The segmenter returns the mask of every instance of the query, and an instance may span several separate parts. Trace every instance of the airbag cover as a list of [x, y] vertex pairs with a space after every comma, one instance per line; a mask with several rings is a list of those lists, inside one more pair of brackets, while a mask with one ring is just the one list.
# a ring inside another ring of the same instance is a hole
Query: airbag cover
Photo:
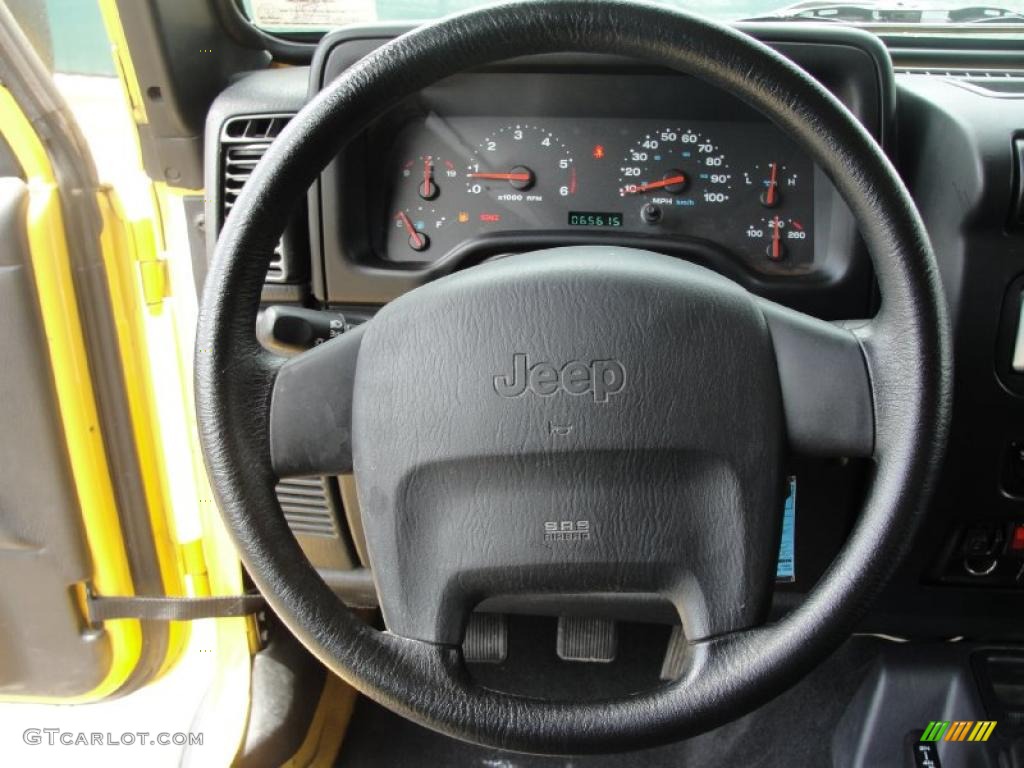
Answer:
[[353, 413], [354, 464], [368, 544], [388, 629], [398, 634], [432, 642], [459, 643], [466, 613], [484, 597], [517, 593], [641, 592], [665, 595], [679, 609], [688, 636], [694, 639], [751, 626], [765, 617], [778, 540], [783, 432], [778, 377], [767, 324], [751, 296], [740, 287], [700, 267], [653, 253], [613, 247], [574, 247], [510, 257], [452, 275], [408, 293], [385, 307], [368, 327], [359, 354]]

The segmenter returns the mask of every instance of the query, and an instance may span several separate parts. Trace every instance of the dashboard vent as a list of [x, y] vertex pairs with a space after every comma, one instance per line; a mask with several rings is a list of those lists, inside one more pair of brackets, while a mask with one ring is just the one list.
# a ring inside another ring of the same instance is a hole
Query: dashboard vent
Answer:
[[993, 69], [971, 68], [952, 68], [917, 66], [897, 66], [894, 70], [898, 73], [960, 79], [996, 80], [1003, 79], [1024, 78], [1024, 69]]
[[[223, 127], [221, 138], [221, 221], [226, 220], [239, 196], [244, 185], [272, 142], [289, 122], [291, 115], [273, 115], [237, 117], [228, 120]], [[291, 276], [288, 269], [284, 243], [276, 247], [265, 281], [275, 283], [287, 282]]]
[[1024, 94], [1024, 68], [952, 68], [925, 66], [896, 66], [895, 73], [946, 79], [973, 90], [991, 95], [1012, 97]]
[[297, 535], [336, 537], [338, 533], [324, 478], [297, 478], [280, 481], [276, 487], [276, 494], [282, 508], [286, 520], [293, 533]]

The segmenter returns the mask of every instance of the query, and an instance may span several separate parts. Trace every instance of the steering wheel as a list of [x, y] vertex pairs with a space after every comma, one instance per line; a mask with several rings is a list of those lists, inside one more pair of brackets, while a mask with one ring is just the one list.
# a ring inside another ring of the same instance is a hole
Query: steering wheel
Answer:
[[[924, 227], [900, 179], [876, 143], [836, 99], [793, 64], [745, 34], [672, 9], [612, 0], [511, 3], [456, 15], [414, 30], [377, 49], [327, 86], [298, 113], [258, 165], [225, 224], [203, 294], [196, 351], [195, 390], [201, 441], [217, 502], [252, 579], [285, 624], [326, 666], [363, 693], [411, 720], [451, 736], [495, 747], [547, 753], [577, 753], [643, 747], [703, 732], [749, 711], [794, 683], [843, 640], [899, 562], [927, 502], [944, 449], [949, 422], [951, 347], [939, 275]], [[263, 278], [291, 209], [334, 156], [390, 106], [445, 77], [525, 53], [581, 52], [625, 55], [696, 76], [742, 99], [776, 122], [826, 172], [851, 209], [872, 257], [882, 300], [877, 316], [854, 325], [823, 322], [756, 297], [723, 277], [678, 259], [621, 247], [569, 247], [513, 256], [448, 275], [392, 301], [364, 326], [287, 361], [262, 349], [254, 332]], [[460, 641], [469, 612], [489, 595], [623, 593], [660, 594], [677, 608], [689, 644], [683, 677], [638, 695], [595, 702], [534, 700], [488, 690], [473, 683], [461, 660]], [[803, 603], [779, 621], [766, 624], [777, 553], [786, 447], [808, 455], [871, 457], [872, 480], [862, 512], [845, 546]], [[352, 614], [320, 579], [287, 527], [274, 491], [278, 477], [332, 474], [355, 472], [371, 564], [388, 632], [377, 631]]]

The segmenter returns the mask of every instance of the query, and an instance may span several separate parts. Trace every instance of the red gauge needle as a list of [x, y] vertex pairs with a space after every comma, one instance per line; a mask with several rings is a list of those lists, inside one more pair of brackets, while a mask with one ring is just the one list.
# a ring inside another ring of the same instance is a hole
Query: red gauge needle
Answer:
[[777, 173], [778, 165], [775, 161], [770, 164], [770, 176], [769, 183], [765, 198], [765, 205], [772, 206], [776, 203]]
[[633, 186], [628, 186], [622, 190], [622, 194], [637, 194], [656, 189], [664, 188], [670, 186], [683, 184], [687, 181], [685, 175], [681, 174], [655, 181]]
[[399, 212], [397, 215], [399, 219], [408, 233], [410, 246], [415, 250], [420, 250], [424, 248], [426, 244], [426, 236], [417, 230], [408, 216], [405, 212]]
[[771, 253], [771, 257], [773, 261], [778, 261], [782, 255], [781, 232], [781, 223], [779, 217], [775, 216], [771, 222], [772, 230]]
[[533, 178], [529, 172], [513, 172], [507, 173], [497, 172], [493, 173], [489, 172], [474, 172], [468, 174], [468, 178], [474, 178], [488, 180], [494, 180], [517, 181], [525, 182], [529, 181]]
[[423, 178], [423, 182], [421, 191], [421, 195], [425, 198], [429, 198], [433, 195], [432, 172], [432, 166], [430, 158], [424, 159]]

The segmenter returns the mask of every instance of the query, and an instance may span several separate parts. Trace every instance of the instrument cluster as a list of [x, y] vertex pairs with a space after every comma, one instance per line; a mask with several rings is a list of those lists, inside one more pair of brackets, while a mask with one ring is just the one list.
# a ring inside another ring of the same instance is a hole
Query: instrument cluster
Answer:
[[687, 119], [441, 116], [434, 112], [406, 124], [398, 133], [388, 160], [387, 227], [382, 239], [384, 260], [401, 263], [431, 262], [497, 234], [539, 233], [571, 243], [582, 237], [642, 247], [652, 241], [722, 250], [759, 272], [793, 274], [811, 271], [814, 260], [814, 166], [779, 129], [764, 121], [707, 121]]

